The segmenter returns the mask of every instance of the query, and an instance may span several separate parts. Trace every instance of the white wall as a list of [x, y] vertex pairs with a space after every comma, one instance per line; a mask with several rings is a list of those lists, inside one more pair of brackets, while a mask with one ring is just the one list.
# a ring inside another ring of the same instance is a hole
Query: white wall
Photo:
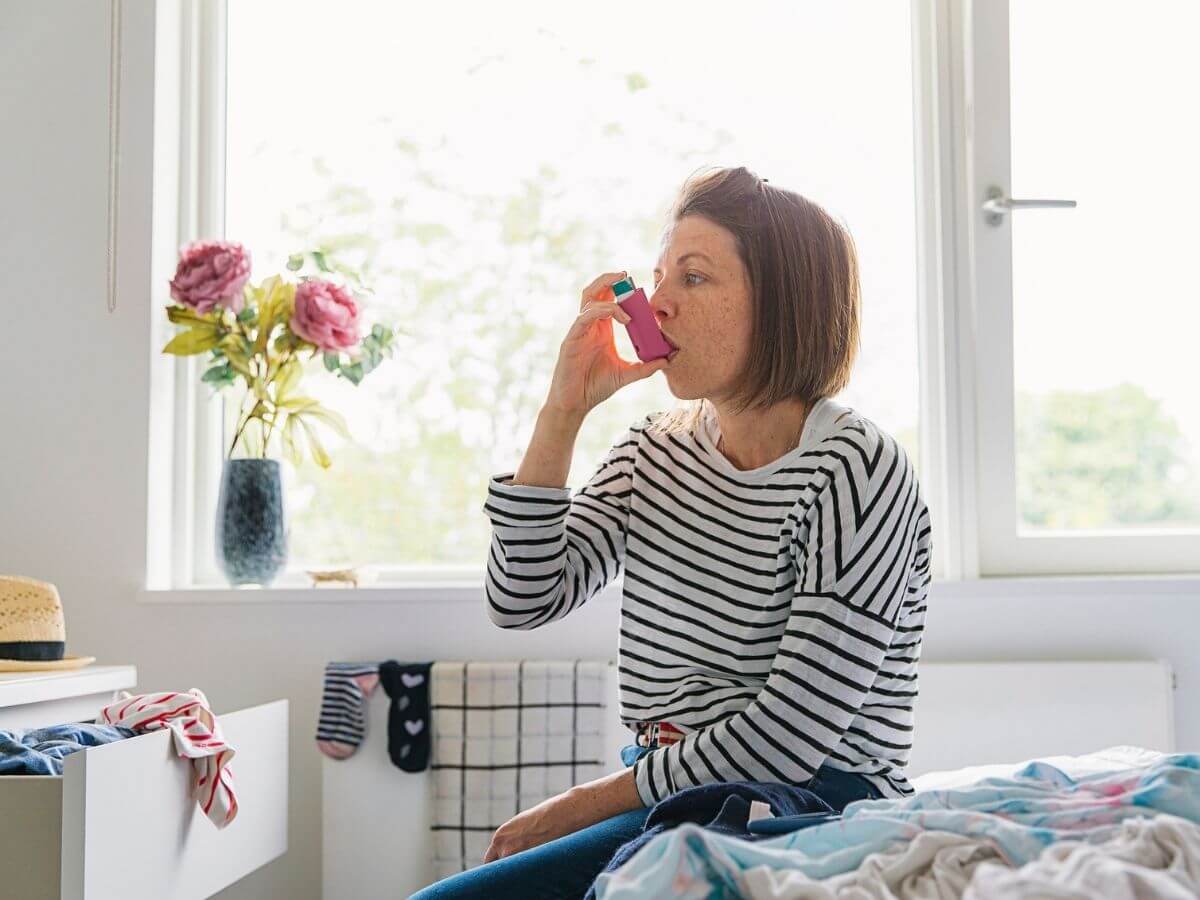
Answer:
[[[67, 613], [69, 651], [139, 665], [143, 688], [202, 687], [220, 711], [287, 696], [292, 702], [291, 850], [287, 856], [227, 891], [223, 896], [316, 898], [320, 891], [319, 760], [312, 743], [321, 668], [326, 659], [395, 657], [409, 660], [610, 656], [616, 643], [616, 606], [603, 600], [538, 633], [505, 633], [490, 625], [479, 597], [446, 605], [430, 600], [346, 604], [144, 604], [136, 598], [144, 579], [152, 317], [161, 315], [162, 293], [138, 281], [148, 258], [149, 200], [134, 177], [123, 207], [122, 291], [115, 315], [105, 310], [106, 246], [108, 4], [93, 0], [43, 4], [30, 0], [6, 0], [0, 4], [0, 422], [0, 572], [31, 575], [57, 583]], [[938, 584], [933, 591], [925, 654], [932, 659], [1032, 659], [1167, 658], [1178, 672], [1177, 730], [1180, 747], [1200, 747], [1200, 709], [1180, 699], [1196, 697], [1200, 681], [1195, 635], [1200, 632], [1200, 588], [1173, 581], [1128, 586], [1099, 582], [1094, 585], [979, 587]], [[148, 83], [128, 82], [122, 115], [135, 116], [151, 95]], [[126, 173], [144, 172], [151, 162], [145, 142], [124, 148]]]

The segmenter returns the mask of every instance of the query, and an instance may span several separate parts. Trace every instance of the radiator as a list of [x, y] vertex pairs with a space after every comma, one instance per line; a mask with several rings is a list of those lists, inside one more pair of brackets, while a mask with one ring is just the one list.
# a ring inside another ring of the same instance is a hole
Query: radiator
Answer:
[[[434, 814], [434, 772], [407, 773], [394, 766], [387, 755], [387, 698], [379, 688], [368, 701], [367, 735], [356, 753], [347, 760], [335, 760], [322, 756], [323, 897], [327, 900], [387, 900], [406, 897], [434, 880], [434, 843], [430, 825]], [[606, 683], [609, 710], [604, 744], [609, 773], [623, 768], [618, 751], [634, 741], [633, 733], [619, 723], [616, 665], [608, 667]], [[301, 752], [317, 752], [315, 743]]]

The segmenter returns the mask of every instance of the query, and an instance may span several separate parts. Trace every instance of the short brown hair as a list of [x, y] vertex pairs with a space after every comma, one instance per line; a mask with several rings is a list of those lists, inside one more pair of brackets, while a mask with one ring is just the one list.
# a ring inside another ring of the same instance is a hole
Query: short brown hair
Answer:
[[[807, 405], [840, 392], [848, 383], [859, 346], [861, 309], [859, 268], [855, 244], [847, 228], [819, 205], [797, 193], [767, 183], [745, 167], [698, 170], [685, 181], [670, 211], [667, 230], [687, 215], [700, 215], [731, 233], [749, 277], [753, 310], [752, 342], [737, 402], [739, 409], [766, 408], [784, 400], [799, 399]], [[659, 420], [662, 427], [672, 431], [695, 422], [703, 400], [692, 409], [684, 407]]]

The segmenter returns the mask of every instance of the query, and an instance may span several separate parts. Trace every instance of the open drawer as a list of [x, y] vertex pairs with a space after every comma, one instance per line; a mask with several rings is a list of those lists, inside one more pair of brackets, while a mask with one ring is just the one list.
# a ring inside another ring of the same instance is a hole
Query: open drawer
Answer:
[[204, 816], [188, 793], [191, 765], [175, 755], [169, 731], [155, 732], [74, 753], [64, 759], [64, 776], [5, 776], [0, 779], [0, 896], [18, 898], [64, 898], [94, 900], [113, 898], [205, 898], [287, 851], [288, 703], [284, 700], [218, 716], [226, 738], [237, 752], [231, 764], [239, 803], [238, 817], [222, 831]]

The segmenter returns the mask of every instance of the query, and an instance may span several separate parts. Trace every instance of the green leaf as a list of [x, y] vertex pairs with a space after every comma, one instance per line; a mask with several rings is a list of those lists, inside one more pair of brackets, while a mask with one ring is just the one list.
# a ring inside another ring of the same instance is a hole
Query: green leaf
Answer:
[[217, 328], [219, 311], [215, 310], [205, 315], [200, 315], [190, 308], [182, 306], [166, 306], [169, 322], [197, 327], [203, 326], [213, 329]]
[[371, 333], [374, 338], [379, 342], [383, 342], [388, 332], [384, 326], [380, 324], [377, 324], [373, 326]]
[[269, 276], [261, 286], [262, 297], [260, 308], [259, 324], [253, 353], [260, 354], [265, 351], [271, 334], [277, 324], [289, 317], [294, 299], [295, 285], [287, 283], [277, 276]]
[[327, 261], [325, 255], [322, 251], [312, 251], [311, 255], [316, 265], [321, 272], [326, 273], [333, 272]]
[[218, 388], [233, 382], [236, 376], [232, 368], [228, 363], [212, 367], [205, 371], [201, 377], [201, 382], [211, 384]]
[[332, 372], [338, 371], [340, 367], [340, 358], [339, 354], [330, 352], [323, 353], [323, 359], [326, 370]]
[[303, 428], [309, 443], [313, 459], [321, 468], [326, 469], [331, 465], [331, 459], [320, 440], [316, 431], [304, 418], [300, 418], [300, 423]]
[[349, 366], [342, 366], [341, 370], [341, 374], [349, 380], [353, 384], [357, 386], [362, 380], [364, 373], [362, 364], [357, 362]]
[[303, 373], [303, 368], [298, 359], [292, 358], [287, 362], [276, 376], [276, 403], [280, 405], [297, 385]]
[[295, 416], [289, 415], [284, 425], [282, 433], [282, 442], [284, 454], [294, 466], [299, 467], [302, 463], [302, 459], [304, 439], [302, 435], [297, 429], [298, 422]]
[[249, 366], [250, 354], [250, 344], [241, 334], [229, 334], [222, 339], [220, 346], [224, 351], [229, 363], [238, 373], [250, 379], [252, 373]]
[[245, 306], [241, 312], [237, 314], [237, 321], [244, 323], [249, 322], [254, 320], [257, 314], [257, 308], [253, 306]]
[[299, 414], [306, 418], [313, 418], [330, 428], [345, 440], [350, 440], [351, 436], [347, 424], [341, 415], [318, 404], [305, 409]]
[[286, 265], [287, 269], [291, 271], [298, 271], [303, 267], [304, 259], [304, 255], [300, 253], [289, 255]]
[[165, 346], [161, 352], [181, 356], [193, 355], [206, 352], [217, 346], [221, 340], [215, 329], [207, 329], [197, 327], [177, 335]]
[[279, 408], [287, 410], [297, 414], [304, 412], [319, 405], [319, 401], [314, 398], [305, 396], [299, 396], [297, 397], [290, 397], [276, 403]]

